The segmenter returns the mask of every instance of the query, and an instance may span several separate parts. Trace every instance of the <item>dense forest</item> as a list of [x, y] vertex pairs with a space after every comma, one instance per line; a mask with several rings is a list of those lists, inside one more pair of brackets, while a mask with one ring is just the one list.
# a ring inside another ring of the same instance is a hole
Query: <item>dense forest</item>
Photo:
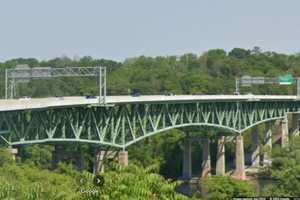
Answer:
[[[200, 193], [194, 193], [194, 197], [188, 197], [176, 192], [182, 182], [176, 180], [181, 176], [182, 160], [182, 144], [186, 132], [191, 132], [195, 135], [206, 135], [212, 139], [212, 162], [215, 162], [214, 152], [216, 151], [215, 139], [219, 132], [228, 135], [233, 133], [203, 127], [171, 130], [151, 137], [137, 143], [128, 148], [129, 154], [129, 167], [124, 167], [112, 162], [104, 174], [105, 182], [103, 187], [97, 189], [98, 193], [81, 193], [79, 189], [83, 187], [92, 189], [96, 187], [88, 180], [83, 186], [76, 180], [83, 175], [87, 180], [93, 179], [90, 164], [93, 164], [93, 146], [82, 145], [85, 150], [85, 170], [82, 174], [77, 171], [74, 165], [74, 160], [70, 159], [64, 161], [55, 169], [51, 169], [51, 154], [54, 146], [48, 145], [35, 145], [19, 148], [17, 160], [13, 161], [5, 149], [5, 144], [1, 143], [2, 147], [0, 153], [0, 199], [164, 199], [186, 199], [190, 198], [199, 199]], [[263, 51], [259, 47], [255, 47], [251, 50], [235, 48], [228, 52], [221, 49], [210, 50], [200, 55], [192, 54], [186, 54], [181, 56], [139, 57], [126, 59], [123, 63], [104, 59], [95, 59], [87, 56], [79, 59], [64, 57], [43, 61], [32, 58], [19, 58], [9, 60], [0, 64], [0, 97], [4, 99], [4, 69], [12, 68], [20, 64], [26, 64], [32, 67], [74, 67], [107, 66], [107, 89], [108, 95], [128, 95], [135, 91], [139, 91], [144, 95], [164, 94], [169, 91], [178, 94], [233, 94], [235, 90], [235, 78], [245, 75], [256, 76], [275, 77], [286, 74], [291, 74], [295, 77], [300, 76], [300, 54], [289, 55]], [[259, 195], [296, 196], [300, 193], [298, 176], [300, 175], [299, 150], [300, 139], [295, 139], [286, 149], [274, 148], [272, 154], [274, 161], [272, 166], [261, 171], [260, 176], [277, 180], [266, 187], [262, 188], [259, 194], [251, 184], [226, 177], [213, 177], [203, 181], [202, 185], [210, 189], [206, 199], [229, 199], [233, 196], [255, 196]], [[97, 82], [95, 78], [56, 78], [56, 80], [33, 80], [28, 83], [19, 83], [17, 89], [18, 97], [25, 96], [40, 97], [97, 94]], [[296, 90], [295, 84], [290, 86], [268, 85], [241, 88], [241, 93], [268, 94], [294, 94]], [[193, 145], [193, 173], [198, 174], [201, 169], [201, 145]], [[234, 145], [229, 143], [226, 147], [226, 168], [231, 170], [234, 154]], [[245, 132], [245, 146], [246, 152], [250, 147], [249, 132]], [[75, 144], [65, 146], [68, 151], [75, 152], [79, 145]], [[264, 133], [265, 125], [259, 125], [260, 132]]]
[[[57, 58], [46, 61], [39, 61], [33, 58], [24, 59], [22, 58], [9, 60], [0, 64], [1, 74], [4, 80], [4, 68], [12, 68], [19, 64], [27, 64], [31, 67], [65, 67], [106, 66], [108, 70], [108, 95], [115, 95], [128, 94], [135, 90], [139, 91], [143, 94], [163, 94], [167, 91], [173, 92], [177, 94], [233, 94], [235, 86], [235, 77], [246, 75], [257, 76], [274, 77], [288, 73], [296, 76], [300, 75], [300, 54], [288, 55], [271, 52], [263, 52], [260, 48], [256, 47], [252, 50], [248, 50], [236, 48], [227, 53], [226, 51], [219, 49], [211, 50], [199, 56], [194, 54], [186, 54], [181, 56], [149, 57], [142, 56], [135, 58], [130, 58], [121, 63], [110, 60], [100, 59], [94, 59], [90, 57], [84, 57], [76, 60], [65, 57]], [[27, 84], [19, 84], [20, 95], [40, 96], [61, 95], [81, 95], [85, 93], [97, 93], [97, 86], [95, 81], [91, 78], [67, 78], [59, 79], [55, 80], [41, 81], [35, 80]], [[295, 87], [290, 87], [274, 85], [268, 85], [261, 87], [243, 88], [243, 91], [250, 91], [261, 94], [290, 94], [294, 92]], [[2, 80], [0, 94], [4, 96], [4, 82]]]

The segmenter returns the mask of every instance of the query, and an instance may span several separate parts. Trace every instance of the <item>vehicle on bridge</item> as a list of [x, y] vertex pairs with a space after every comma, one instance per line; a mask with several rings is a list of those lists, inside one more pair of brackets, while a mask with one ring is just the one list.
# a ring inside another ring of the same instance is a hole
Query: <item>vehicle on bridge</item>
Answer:
[[130, 95], [133, 97], [137, 97], [141, 96], [141, 92], [137, 91], [135, 91]]
[[86, 97], [85, 95], [86, 99], [94, 99], [98, 98], [94, 95], [86, 95]]
[[24, 96], [20, 98], [18, 99], [20, 100], [30, 100], [32, 98], [29, 96]]
[[165, 92], [165, 96], [175, 96], [175, 93], [173, 92]]

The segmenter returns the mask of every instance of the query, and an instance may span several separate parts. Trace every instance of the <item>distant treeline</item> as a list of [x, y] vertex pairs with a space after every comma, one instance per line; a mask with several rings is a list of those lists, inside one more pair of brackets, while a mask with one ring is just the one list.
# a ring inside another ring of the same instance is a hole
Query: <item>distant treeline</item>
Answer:
[[[108, 94], [111, 95], [129, 94], [136, 90], [144, 94], [163, 94], [166, 92], [173, 92], [177, 94], [233, 94], [235, 87], [235, 77], [246, 75], [271, 77], [283, 75], [288, 73], [295, 76], [300, 76], [300, 54], [287, 55], [274, 52], [262, 51], [259, 47], [255, 47], [251, 50], [235, 48], [228, 52], [221, 49], [210, 50], [200, 55], [192, 54], [191, 53], [180, 56], [148, 57], [142, 56], [135, 58], [128, 58], [123, 63], [104, 59], [95, 59], [87, 56], [80, 59], [71, 59], [67, 57], [63, 57], [45, 61], [39, 61], [33, 58], [22, 58], [12, 59], [0, 64], [1, 74], [0, 97], [4, 97], [4, 69], [14, 67], [19, 64], [27, 64], [31, 67], [66, 67], [107, 66], [108, 70]], [[54, 81], [44, 80], [35, 80], [25, 84], [19, 84], [18, 89], [19, 96], [26, 95], [43, 97], [44, 96], [76, 95], [97, 94], [97, 84], [96, 79], [90, 78], [58, 78]], [[249, 92], [263, 94], [290, 94], [295, 93], [295, 86], [266, 85], [266, 86], [243, 88], [242, 92], [247, 93]]]

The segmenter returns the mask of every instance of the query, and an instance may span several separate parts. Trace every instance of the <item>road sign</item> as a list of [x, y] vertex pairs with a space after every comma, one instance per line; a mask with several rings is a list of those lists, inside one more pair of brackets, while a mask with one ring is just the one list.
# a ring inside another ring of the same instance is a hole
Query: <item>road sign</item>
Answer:
[[242, 76], [241, 78], [241, 82], [242, 86], [249, 86], [247, 87], [251, 86], [252, 82], [252, 77], [250, 76]]
[[265, 82], [265, 81], [264, 77], [252, 77], [252, 84], [264, 84]]
[[278, 77], [278, 81], [280, 85], [289, 85], [293, 84], [294, 81], [294, 77], [290, 74], [286, 74], [288, 75], [280, 76]]
[[263, 77], [254, 77], [248, 76], [244, 76], [242, 77], [241, 78], [241, 82], [242, 86], [251, 86], [253, 84], [265, 84], [265, 78]]

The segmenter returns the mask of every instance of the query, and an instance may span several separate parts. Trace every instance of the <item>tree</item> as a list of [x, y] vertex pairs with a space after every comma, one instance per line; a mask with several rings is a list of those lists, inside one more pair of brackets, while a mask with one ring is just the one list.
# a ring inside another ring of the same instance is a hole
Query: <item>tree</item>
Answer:
[[243, 59], [250, 55], [251, 52], [248, 50], [247, 50], [240, 48], [236, 48], [232, 49], [229, 53], [229, 56], [239, 59]]
[[[180, 183], [176, 181], [166, 180], [161, 176], [157, 174], [157, 166], [151, 165], [145, 168], [141, 168], [134, 165], [127, 167], [122, 167], [116, 164], [114, 169], [104, 174], [105, 184], [100, 187], [96, 187], [100, 192], [95, 194], [87, 193], [83, 194], [84, 199], [97, 199], [112, 200], [120, 200], [143, 199], [150, 199], [155, 200], [166, 199], [183, 200], [188, 198], [184, 196], [175, 192], [175, 187]], [[84, 186], [86, 188], [90, 188], [94, 187], [91, 183], [92, 178], [91, 174], [84, 174], [86, 180], [88, 180]]]
[[272, 153], [273, 162], [272, 160], [272, 166], [266, 169], [269, 174], [269, 179], [273, 180], [272, 184], [267, 187], [263, 190], [263, 195], [272, 196], [291, 196], [295, 197], [300, 195], [300, 138], [298, 137], [292, 140], [290, 145], [285, 148], [275, 148]]
[[13, 163], [13, 159], [8, 150], [9, 149], [4, 148], [0, 148], [0, 167], [6, 165], [14, 164]]
[[220, 177], [216, 176], [218, 177], [213, 177], [207, 178], [203, 180], [202, 187], [206, 188], [208, 191], [207, 199], [210, 200], [230, 200], [234, 197], [251, 197], [255, 196], [255, 192], [253, 187], [246, 182], [228, 177]]

